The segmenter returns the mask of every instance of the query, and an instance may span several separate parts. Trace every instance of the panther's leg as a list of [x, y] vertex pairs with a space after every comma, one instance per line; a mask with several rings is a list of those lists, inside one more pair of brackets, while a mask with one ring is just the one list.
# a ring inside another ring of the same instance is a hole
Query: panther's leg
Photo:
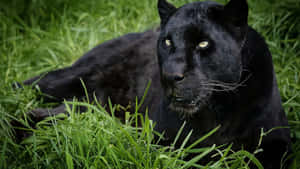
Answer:
[[[65, 109], [66, 108], [65, 104], [62, 104], [52, 109], [40, 108], [33, 110], [27, 113], [27, 115], [30, 119], [28, 122], [30, 127], [35, 128], [36, 123], [46, 118], [46, 117], [53, 116], [66, 112]], [[32, 135], [32, 131], [25, 129], [28, 128], [18, 121], [13, 121], [11, 122], [14, 127], [15, 137], [17, 142], [19, 142]]]
[[261, 147], [263, 151], [263, 154], [259, 155], [258, 154], [258, 158], [263, 165], [265, 169], [287, 169], [289, 165], [291, 162], [291, 160], [286, 158], [291, 154], [291, 152], [290, 143], [287, 141], [283, 139], [271, 139], [273, 140], [268, 140], [263, 143]]
[[[38, 108], [31, 111], [27, 113], [27, 115], [30, 119], [29, 124], [32, 128], [35, 128], [37, 123], [49, 117], [55, 116], [60, 114], [64, 114], [68, 115], [67, 112], [66, 103], [64, 104], [62, 104], [56, 107], [51, 109], [47, 108]], [[13, 125], [15, 129], [15, 136], [17, 140], [17, 141], [21, 141], [26, 138], [32, 135], [32, 132], [27, 130], [21, 129], [23, 128], [27, 128], [22, 124], [19, 122], [15, 121], [14, 120]], [[71, 103], [67, 105], [71, 108], [70, 109], [76, 108], [77, 109], [78, 107], [78, 111], [83, 112], [87, 109], [83, 106], [78, 106], [74, 107]]]
[[32, 119], [34, 123], [36, 123], [40, 121], [45, 119], [47, 117], [54, 116], [59, 114], [66, 113], [66, 105], [64, 104], [63, 104], [59, 105], [59, 106], [52, 109], [46, 108], [38, 108], [31, 111], [27, 113], [31, 118], [31, 121]]
[[80, 97], [84, 95], [84, 89], [80, 79], [84, 80], [86, 74], [89, 74], [88, 69], [82, 69], [71, 66], [73, 67], [69, 67], [62, 69], [52, 71], [44, 75], [40, 75], [30, 79], [23, 82], [24, 85], [30, 85], [34, 84], [38, 86], [42, 93], [49, 97], [45, 97], [45, 101], [61, 101], [65, 99], [76, 97]]

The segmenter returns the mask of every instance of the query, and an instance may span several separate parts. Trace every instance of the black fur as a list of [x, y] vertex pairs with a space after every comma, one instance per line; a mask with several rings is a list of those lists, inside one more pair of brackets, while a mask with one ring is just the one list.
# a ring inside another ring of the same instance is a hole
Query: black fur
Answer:
[[[64, 98], [68, 100], [74, 97], [81, 99], [85, 97], [84, 91], [80, 78], [85, 84], [90, 97], [94, 95], [103, 102], [107, 102], [108, 97], [115, 103], [126, 105], [134, 101], [136, 96], [142, 97], [147, 84], [150, 79], [152, 84], [144, 105], [149, 108], [150, 116], [156, 124], [156, 130], [160, 132], [165, 131], [166, 137], [163, 143], [168, 144], [173, 140], [178, 130], [185, 120], [187, 122], [183, 132], [182, 141], [192, 128], [194, 131], [189, 142], [195, 141], [204, 134], [219, 125], [223, 126], [215, 133], [199, 146], [208, 146], [214, 144], [234, 143], [234, 150], [243, 147], [247, 150], [252, 151], [257, 147], [262, 127], [265, 132], [275, 127], [288, 126], [287, 120], [282, 106], [274, 72], [271, 55], [264, 40], [257, 32], [247, 25], [248, 7], [246, 0], [231, 0], [227, 5], [223, 6], [213, 2], [198, 2], [187, 4], [178, 9], [164, 0], [158, 0], [158, 8], [161, 19], [161, 28], [157, 30], [152, 30], [142, 33], [129, 34], [102, 44], [91, 50], [70, 67], [50, 72], [45, 75], [33, 78], [24, 82], [25, 86], [36, 82], [42, 92], [50, 96], [45, 100], [61, 102]], [[290, 134], [288, 128], [281, 128], [274, 131], [264, 137], [261, 147], [264, 151], [258, 155], [265, 168], [270, 169], [280, 168], [280, 162], [284, 153], [290, 151]], [[31, 112], [34, 118], [38, 121], [48, 116], [65, 112], [64, 104], [52, 110], [40, 109]], [[209, 44], [201, 47], [197, 44], [203, 42]]]

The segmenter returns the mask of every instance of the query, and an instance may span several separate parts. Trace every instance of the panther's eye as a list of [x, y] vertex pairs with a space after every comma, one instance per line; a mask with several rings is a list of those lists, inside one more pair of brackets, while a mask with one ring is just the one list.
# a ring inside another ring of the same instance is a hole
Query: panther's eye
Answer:
[[209, 41], [201, 41], [198, 45], [197, 47], [200, 49], [205, 49], [209, 47]]
[[172, 44], [171, 40], [167, 39], [165, 41], [165, 45], [168, 47], [170, 47]]

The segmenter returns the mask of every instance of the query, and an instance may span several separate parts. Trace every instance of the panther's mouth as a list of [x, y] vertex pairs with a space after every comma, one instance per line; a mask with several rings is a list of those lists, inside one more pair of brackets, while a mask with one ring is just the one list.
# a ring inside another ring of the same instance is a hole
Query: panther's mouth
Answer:
[[209, 97], [207, 94], [206, 97], [200, 96], [195, 97], [193, 98], [175, 97], [171, 97], [170, 100], [169, 109], [172, 111], [186, 115], [192, 115], [197, 113], [198, 112], [199, 112], [205, 108], [207, 104], [207, 101]]

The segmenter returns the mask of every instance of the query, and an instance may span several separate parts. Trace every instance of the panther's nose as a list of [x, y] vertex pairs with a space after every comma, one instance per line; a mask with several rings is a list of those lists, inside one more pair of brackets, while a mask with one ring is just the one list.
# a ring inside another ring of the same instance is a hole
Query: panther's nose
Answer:
[[163, 71], [163, 78], [167, 81], [171, 83], [174, 83], [182, 81], [184, 79], [184, 75], [180, 73], [171, 73]]

